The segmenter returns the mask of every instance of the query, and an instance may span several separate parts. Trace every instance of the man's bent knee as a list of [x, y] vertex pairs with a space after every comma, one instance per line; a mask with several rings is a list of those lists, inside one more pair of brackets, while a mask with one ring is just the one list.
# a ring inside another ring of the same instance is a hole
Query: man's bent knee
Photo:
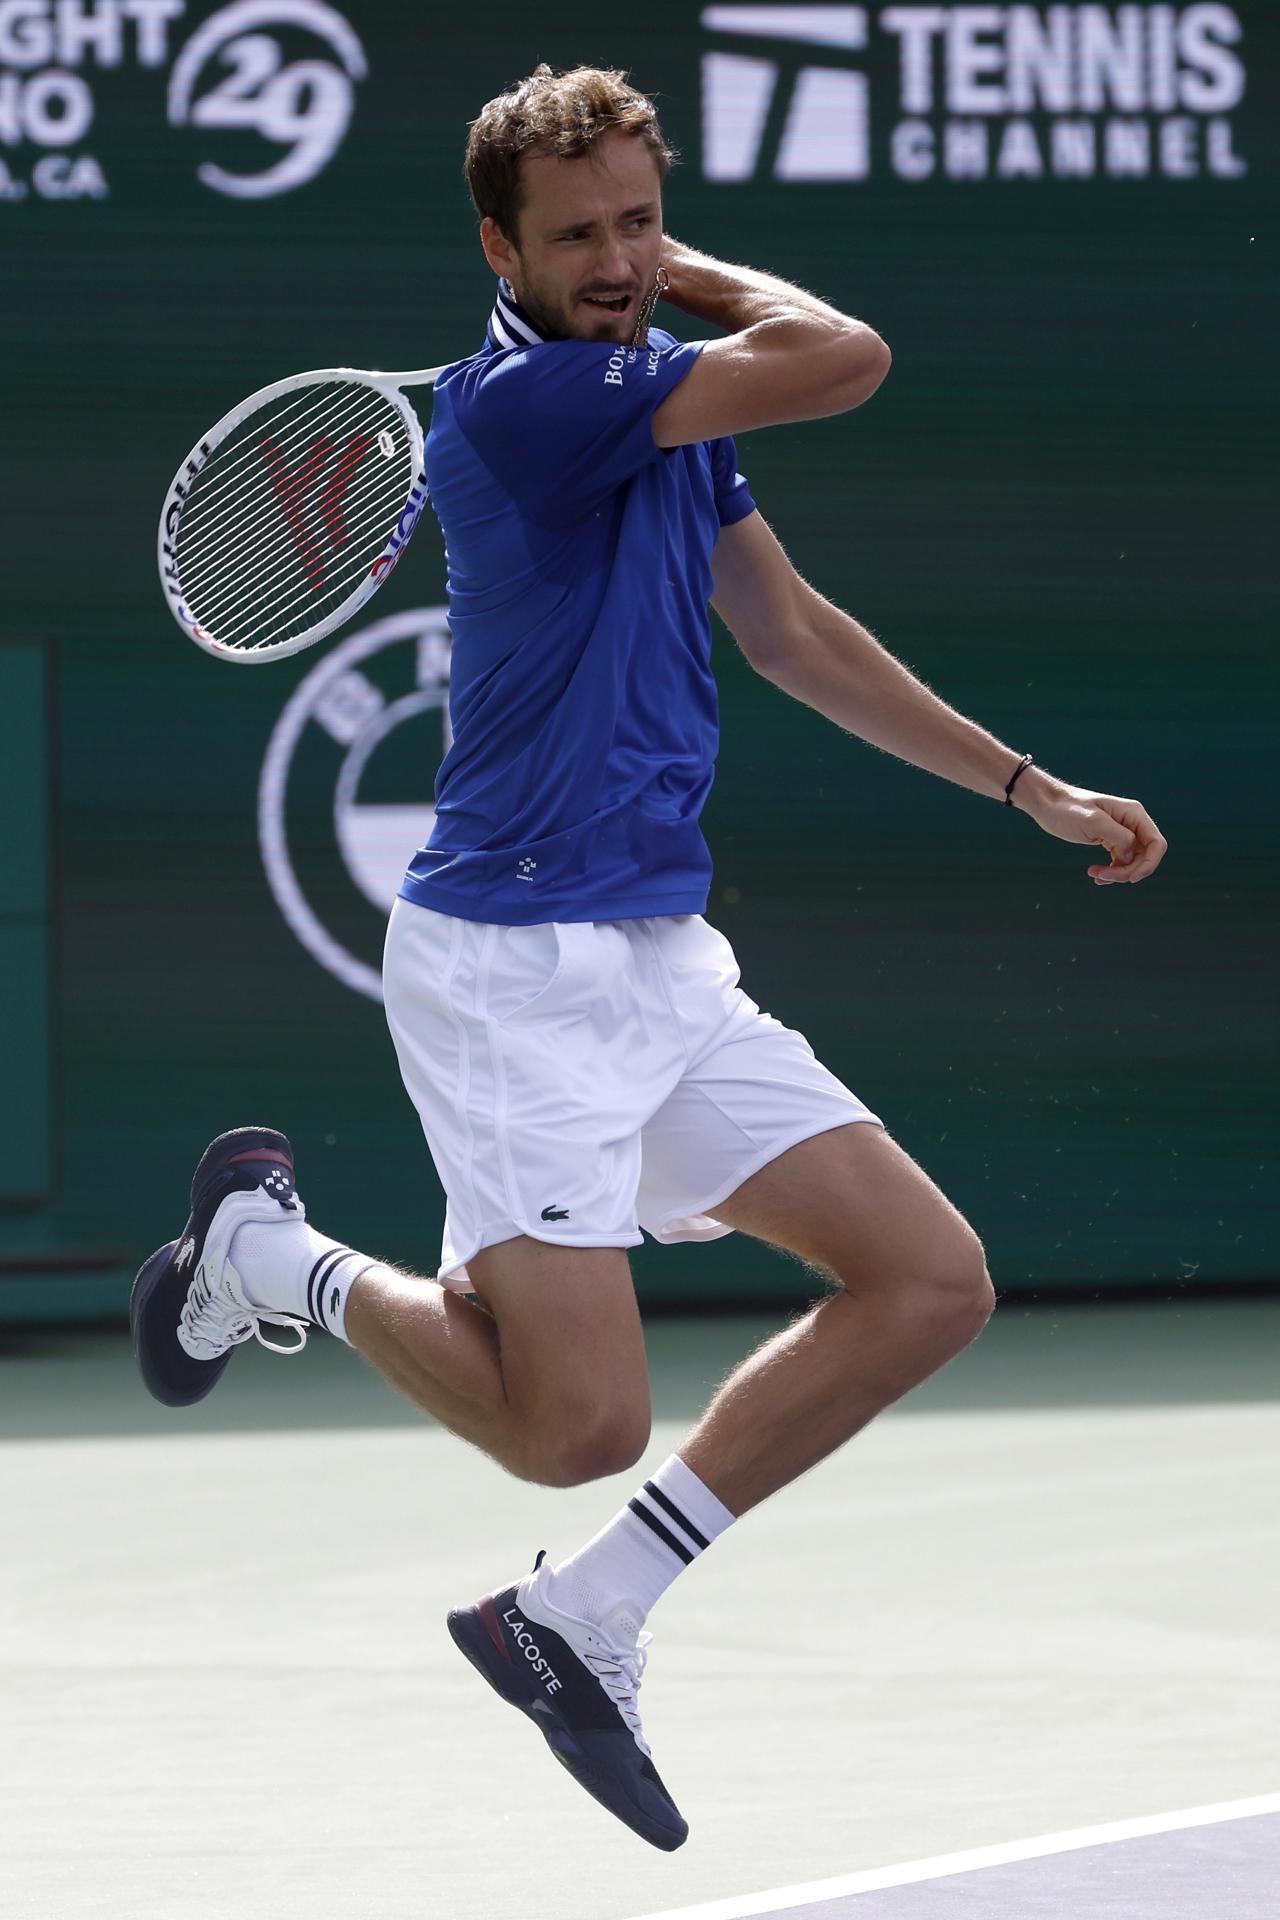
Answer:
[[550, 1487], [568, 1488], [624, 1472], [636, 1465], [649, 1443], [650, 1423], [647, 1411], [643, 1414], [607, 1414], [596, 1418], [566, 1418], [556, 1431], [539, 1436], [528, 1448], [524, 1477]]
[[958, 1233], [947, 1254], [934, 1270], [920, 1277], [917, 1283], [929, 1313], [953, 1328], [960, 1346], [968, 1345], [983, 1329], [995, 1308], [996, 1297], [980, 1239], [965, 1222], [963, 1232]]
[[871, 1278], [864, 1273], [860, 1259], [850, 1260], [848, 1273], [835, 1272], [848, 1292], [863, 1297], [889, 1294], [910, 1306], [913, 1317], [926, 1314], [930, 1320], [953, 1327], [960, 1344], [968, 1344], [983, 1328], [997, 1304], [995, 1293], [988, 1271], [982, 1242], [966, 1221], [958, 1220], [942, 1242], [930, 1250], [929, 1257], [910, 1272], [883, 1271]]

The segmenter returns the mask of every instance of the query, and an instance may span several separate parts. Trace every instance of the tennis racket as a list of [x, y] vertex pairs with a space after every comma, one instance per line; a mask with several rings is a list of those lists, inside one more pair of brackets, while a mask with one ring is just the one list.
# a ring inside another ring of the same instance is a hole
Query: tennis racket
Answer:
[[403, 390], [432, 385], [443, 368], [393, 374], [338, 368], [299, 374], [258, 390], [225, 415], [193, 448], [169, 488], [160, 522], [158, 552], [161, 583], [176, 621], [198, 645], [220, 659], [253, 664], [291, 655], [325, 638], [352, 616], [384, 583], [413, 535], [428, 500], [421, 422]]

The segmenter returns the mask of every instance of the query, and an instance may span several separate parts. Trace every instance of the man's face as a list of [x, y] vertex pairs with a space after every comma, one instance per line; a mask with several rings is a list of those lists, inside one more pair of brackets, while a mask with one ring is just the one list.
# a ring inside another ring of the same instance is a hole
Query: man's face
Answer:
[[[661, 183], [656, 159], [641, 138], [616, 130], [604, 135], [589, 154], [573, 159], [527, 154], [521, 160], [524, 197], [514, 244], [487, 218], [480, 233], [490, 265], [509, 279], [521, 304], [552, 337], [626, 343], [634, 334], [639, 306], [654, 284], [662, 246]], [[601, 302], [620, 295], [623, 304], [615, 310]]]

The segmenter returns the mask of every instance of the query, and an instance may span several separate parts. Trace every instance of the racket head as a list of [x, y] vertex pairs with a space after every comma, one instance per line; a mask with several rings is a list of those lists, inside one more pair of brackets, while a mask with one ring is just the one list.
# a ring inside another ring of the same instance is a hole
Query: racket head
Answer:
[[428, 499], [420, 418], [391, 378], [359, 370], [334, 367], [302, 373], [260, 389], [234, 407], [196, 443], [173, 479], [161, 513], [157, 546], [161, 583], [173, 617], [191, 640], [218, 659], [251, 665], [286, 657], [322, 640], [350, 619], [388, 577], [416, 528]]

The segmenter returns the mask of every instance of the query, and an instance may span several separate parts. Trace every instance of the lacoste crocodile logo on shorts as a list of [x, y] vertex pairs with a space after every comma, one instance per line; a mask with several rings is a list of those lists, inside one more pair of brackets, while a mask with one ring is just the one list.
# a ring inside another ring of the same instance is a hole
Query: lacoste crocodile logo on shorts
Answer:
[[568, 1208], [558, 1208], [553, 1204], [543, 1208], [540, 1217], [542, 1221], [547, 1222], [563, 1220], [571, 1216]]

